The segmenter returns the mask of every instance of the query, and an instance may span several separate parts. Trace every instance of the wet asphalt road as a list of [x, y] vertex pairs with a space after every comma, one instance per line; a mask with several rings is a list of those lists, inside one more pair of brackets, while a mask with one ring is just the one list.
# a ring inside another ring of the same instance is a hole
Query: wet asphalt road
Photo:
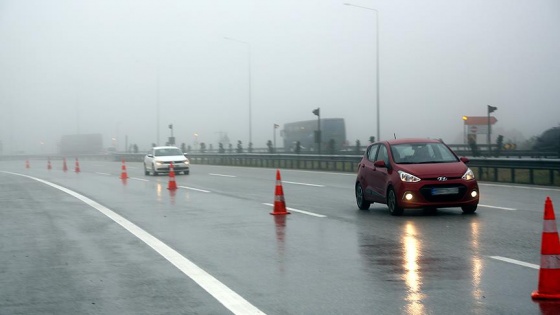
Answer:
[[529, 295], [537, 288], [544, 201], [547, 196], [560, 206], [560, 189], [481, 183], [481, 202], [476, 215], [463, 215], [459, 209], [440, 209], [435, 215], [408, 209], [402, 217], [390, 216], [385, 206], [374, 204], [369, 211], [358, 211], [353, 196], [354, 174], [281, 170], [285, 199], [291, 215], [271, 216], [276, 169], [245, 168], [193, 165], [190, 175], [176, 175], [178, 191], [168, 191], [169, 176], [144, 176], [141, 163], [126, 163], [128, 180], [120, 181], [121, 162], [80, 161], [81, 172], [75, 174], [73, 160], [67, 172], [61, 171], [61, 161], [53, 161], [53, 170], [47, 170], [45, 161], [36, 160], [26, 169], [23, 162], [0, 161], [0, 314], [222, 314], [260, 312], [270, 314], [560, 314], [560, 305], [534, 303]]

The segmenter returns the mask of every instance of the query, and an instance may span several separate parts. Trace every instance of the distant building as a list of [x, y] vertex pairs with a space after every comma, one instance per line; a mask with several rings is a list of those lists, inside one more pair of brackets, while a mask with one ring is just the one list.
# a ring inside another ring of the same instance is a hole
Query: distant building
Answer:
[[[306, 120], [308, 121], [303, 121], [288, 123], [284, 124], [284, 129], [280, 132], [283, 139], [285, 151], [294, 151], [296, 143], [300, 142], [302, 152], [317, 152], [318, 150], [316, 140], [316, 132], [318, 129], [318, 120]], [[324, 152], [328, 145], [334, 141], [334, 150], [342, 150], [347, 145], [345, 122], [343, 118], [327, 118], [320, 120], [321, 136], [321, 147]]]
[[77, 134], [73, 135], [66, 135], [62, 136], [60, 144], [60, 154], [65, 155], [90, 154], [99, 154], [104, 152], [103, 143], [103, 139], [101, 134]]

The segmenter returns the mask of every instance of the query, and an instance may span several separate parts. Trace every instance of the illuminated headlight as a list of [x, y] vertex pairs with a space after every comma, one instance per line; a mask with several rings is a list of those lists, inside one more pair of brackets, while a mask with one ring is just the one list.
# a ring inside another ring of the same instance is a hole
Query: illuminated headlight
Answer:
[[185, 160], [183, 163], [186, 165], [189, 165], [189, 160]]
[[416, 182], [420, 181], [420, 178], [417, 177], [408, 173], [399, 170], [398, 173], [400, 176], [401, 181], [406, 182]]
[[462, 177], [462, 179], [467, 180], [474, 180], [475, 178], [474, 174], [470, 168], [469, 167]]
[[159, 165], [163, 165], [164, 163], [160, 161], [155, 161], [155, 164]]
[[473, 198], [477, 197], [478, 194], [476, 190], [475, 192], [474, 189], [471, 193], [471, 197]]
[[409, 201], [413, 199], [413, 197], [412, 193], [408, 192], [407, 191], [404, 195], [404, 198], [408, 201]]

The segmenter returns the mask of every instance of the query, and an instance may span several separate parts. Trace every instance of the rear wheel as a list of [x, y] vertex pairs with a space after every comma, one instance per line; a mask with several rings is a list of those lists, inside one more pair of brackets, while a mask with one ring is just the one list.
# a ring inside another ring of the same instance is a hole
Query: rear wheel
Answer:
[[355, 189], [355, 193], [357, 205], [360, 210], [368, 210], [371, 204], [370, 202], [366, 201], [364, 197], [364, 193], [360, 183], [356, 183]]
[[404, 209], [400, 207], [399, 206], [397, 200], [396, 194], [393, 188], [389, 188], [389, 190], [387, 194], [387, 205], [389, 209], [391, 215], [395, 216], [399, 216], [403, 214]]
[[144, 171], [145, 175], [150, 175], [150, 173], [147, 169], [146, 164], [144, 164]]
[[475, 212], [477, 208], [477, 205], [471, 205], [467, 206], [461, 206], [463, 213], [467, 214], [471, 214]]

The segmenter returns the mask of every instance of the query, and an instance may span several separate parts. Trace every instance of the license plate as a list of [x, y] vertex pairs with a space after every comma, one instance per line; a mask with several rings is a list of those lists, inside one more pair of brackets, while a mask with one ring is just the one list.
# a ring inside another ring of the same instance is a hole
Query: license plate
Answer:
[[449, 187], [445, 188], [432, 188], [432, 195], [445, 195], [454, 194], [458, 194], [458, 188], [456, 187]]

